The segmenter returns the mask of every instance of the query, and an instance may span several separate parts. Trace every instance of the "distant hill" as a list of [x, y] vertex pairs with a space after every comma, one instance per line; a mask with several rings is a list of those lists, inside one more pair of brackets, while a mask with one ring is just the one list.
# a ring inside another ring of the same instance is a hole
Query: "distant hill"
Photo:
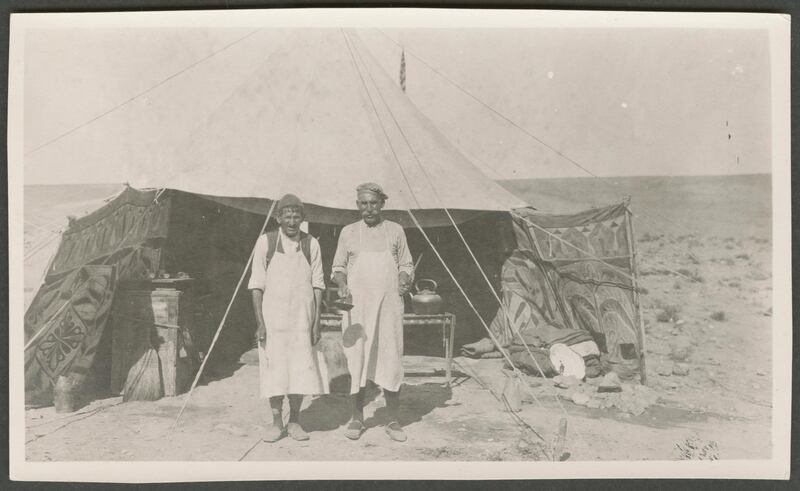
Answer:
[[565, 213], [618, 202], [627, 194], [631, 196], [631, 208], [636, 217], [634, 222], [637, 235], [659, 233], [682, 234], [695, 233], [705, 236], [769, 236], [771, 232], [771, 213], [772, 207], [771, 174], [720, 176], [634, 177], [606, 178], [602, 181], [596, 178], [531, 179], [498, 181], [502, 186], [540, 210], [555, 213]]

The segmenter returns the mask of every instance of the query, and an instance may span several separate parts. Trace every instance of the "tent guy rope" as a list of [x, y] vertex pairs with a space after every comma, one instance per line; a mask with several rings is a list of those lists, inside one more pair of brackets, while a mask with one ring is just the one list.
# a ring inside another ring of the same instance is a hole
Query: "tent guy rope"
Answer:
[[[474, 305], [469, 297], [421, 225], [412, 211], [409, 208], [407, 211], [412, 221], [419, 230], [464, 298], [477, 317], [492, 340], [505, 359], [517, 374], [521, 374], [521, 371], [515, 365], [506, 351], [501, 345]], [[392, 153], [408, 189], [414, 201], [418, 203], [418, 200], [402, 166], [381, 119], [357, 62], [347, 34], [343, 30], [342, 32], [353, 59], [354, 66], [358, 72], [359, 77], [371, 103], [376, 116], [386, 138], [387, 143]], [[543, 408], [543, 406], [528, 384], [525, 384], [534, 400]]]
[[[357, 47], [353, 47], [356, 52], [380, 99], [422, 172], [438, 202], [442, 207], [484, 279], [503, 313], [509, 326], [522, 344], [543, 379], [547, 378], [541, 366], [517, 327], [513, 322], [507, 308], [498, 295], [480, 263], [465, 238], [449, 210], [444, 204], [435, 187], [431, 178], [384, 97], [380, 89], [368, 69]], [[473, 311], [480, 321], [492, 341], [522, 382], [528, 393], [543, 410], [544, 407], [519, 369], [514, 363], [501, 345], [472, 302], [413, 214], [409, 208], [408, 212], [417, 227], [426, 240]], [[415, 193], [390, 141], [387, 136], [388, 142], [404, 180], [414, 200], [418, 203]], [[514, 413], [504, 394], [501, 400], [507, 408], [518, 420], [518, 424], [530, 430], [540, 438], [543, 438], [524, 419]], [[554, 398], [563, 416], [564, 428], [570, 416], [557, 393], [553, 393]], [[380, 124], [383, 124], [373, 103], [373, 108]], [[587, 442], [580, 434], [575, 433], [580, 441]], [[594, 258], [605, 263], [601, 258]]]
[[[409, 50], [406, 46], [402, 46], [390, 36], [380, 29], [375, 29], [397, 46], [407, 52], [427, 68], [470, 98], [524, 134], [592, 177], [606, 185], [614, 189], [620, 189], [620, 186], [594, 173], [586, 167], [549, 144], [484, 101], [467, 90], [455, 81], [438, 70], [411, 50]], [[655, 213], [651, 214], [642, 212], [642, 215], [658, 219], [670, 224], [675, 227], [679, 227], [679, 225], [665, 216]], [[681, 275], [693, 282], [701, 283], [696, 279]], [[640, 218], [639, 215], [632, 213], [633, 217]]]
[[[506, 318], [509, 325], [522, 343], [543, 379], [547, 378], [538, 362], [529, 347], [512, 321], [509, 313], [505, 305], [497, 294], [492, 284], [454, 219], [448, 208], [444, 206], [442, 200], [434, 186], [431, 178], [425, 167], [421, 162], [417, 153], [414, 149], [403, 130], [383, 96], [380, 90], [369, 72], [367, 72], [374, 85], [380, 98], [407, 146], [414, 157], [415, 160], [429, 184], [440, 205], [447, 215], [452, 225], [456, 231], [486, 282], [489, 289], [498, 303]], [[557, 395], [554, 396], [564, 414], [567, 414]], [[499, 350], [501, 347], [495, 338], [493, 341]], [[405, 172], [402, 173], [405, 179]], [[513, 364], [509, 358], [509, 363]], [[428, 243], [433, 247], [432, 243]], [[363, 57], [362, 64], [364, 64]], [[409, 189], [411, 189], [410, 182]], [[489, 331], [491, 330], [486, 326]]]
[[[470, 255], [474, 261], [490, 290], [494, 296], [505, 316], [509, 326], [513, 330], [517, 337], [522, 343], [524, 347], [543, 379], [546, 379], [544, 371], [525, 340], [511, 319], [511, 315], [503, 302], [497, 294], [492, 283], [478, 260], [472, 250], [457, 224], [450, 211], [444, 204], [436, 189], [430, 176], [420, 160], [418, 155], [396, 118], [391, 108], [386, 102], [380, 90], [369, 72], [367, 73], [376, 89], [380, 98], [398, 130], [410, 152], [414, 157], [414, 159], [428, 182], [434, 195], [449, 219], [459, 237], [460, 237]], [[564, 416], [568, 416], [567, 410], [561, 402], [557, 394], [554, 394], [555, 399]], [[530, 393], [541, 407], [541, 403], [536, 397], [529, 385], [530, 384], [524, 383]], [[503, 349], [500, 344], [494, 336], [492, 336], [492, 340], [499, 351]], [[478, 315], [487, 331], [491, 333], [491, 328], [485, 324], [482, 317]], [[509, 364], [519, 373], [517, 368], [511, 360], [510, 357], [507, 357]], [[477, 311], [470, 301], [470, 305], [477, 315]], [[454, 282], [456, 281], [454, 276], [451, 275]], [[402, 173], [405, 179], [405, 172]], [[433, 243], [429, 243], [433, 248]], [[444, 261], [440, 258], [444, 266]], [[411, 189], [410, 182], [409, 184], [409, 189]], [[449, 268], [445, 265], [448, 270], [450, 274]], [[467, 295], [462, 291], [465, 297]], [[457, 286], [461, 289], [460, 285]]]
[[30, 155], [58, 141], [108, 115], [161, 86], [189, 70], [212, 58], [251, 36], [262, 29], [260, 28], [247, 33], [206, 56], [184, 67], [180, 70], [172, 74], [146, 89], [134, 95], [101, 113], [82, 123], [40, 144], [29, 151], [25, 152], [25, 156]]

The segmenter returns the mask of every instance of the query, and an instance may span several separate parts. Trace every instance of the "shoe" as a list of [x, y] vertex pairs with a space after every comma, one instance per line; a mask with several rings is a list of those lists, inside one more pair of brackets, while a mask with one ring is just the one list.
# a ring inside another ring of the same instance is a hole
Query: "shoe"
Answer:
[[348, 425], [344, 434], [348, 438], [352, 440], [358, 440], [365, 430], [364, 424], [358, 420], [352, 420]]
[[303, 430], [299, 423], [290, 422], [287, 426], [288, 435], [293, 439], [297, 441], [305, 441], [310, 439], [309, 434]]
[[272, 424], [267, 430], [263, 438], [263, 441], [271, 443], [274, 443], [287, 436], [287, 432], [286, 428], [276, 426]]
[[393, 440], [399, 442], [404, 442], [408, 439], [404, 431], [398, 422], [391, 422], [385, 426], [385, 431], [388, 436]]

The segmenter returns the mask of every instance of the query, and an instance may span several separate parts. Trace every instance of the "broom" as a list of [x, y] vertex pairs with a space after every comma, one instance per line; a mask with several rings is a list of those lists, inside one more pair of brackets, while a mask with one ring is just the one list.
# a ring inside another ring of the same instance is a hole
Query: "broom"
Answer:
[[123, 402], [139, 400], [152, 401], [162, 398], [164, 394], [160, 361], [157, 351], [151, 345], [130, 369], [123, 390]]

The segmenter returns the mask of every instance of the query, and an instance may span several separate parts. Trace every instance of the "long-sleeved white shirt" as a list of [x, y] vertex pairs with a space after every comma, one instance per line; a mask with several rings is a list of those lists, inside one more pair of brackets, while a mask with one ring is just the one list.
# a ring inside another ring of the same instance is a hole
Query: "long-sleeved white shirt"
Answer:
[[[266, 284], [267, 260], [267, 255], [269, 247], [268, 239], [266, 234], [262, 234], [256, 242], [248, 288], [265, 290]], [[310, 264], [312, 276], [312, 287], [324, 290], [325, 287], [320, 248], [317, 239], [312, 236], [310, 238]], [[279, 239], [283, 246], [283, 250], [286, 251], [293, 247], [300, 249], [300, 242], [295, 242], [290, 239], [279, 228]]]
[[395, 222], [384, 220], [375, 226], [369, 227], [361, 221], [345, 226], [339, 236], [337, 249], [332, 264], [332, 274], [340, 272], [348, 275], [348, 269], [353, 263], [361, 249], [368, 251], [383, 251], [387, 242], [399, 272], [405, 272], [413, 279], [414, 267], [412, 257], [408, 247], [405, 232], [401, 225]]

